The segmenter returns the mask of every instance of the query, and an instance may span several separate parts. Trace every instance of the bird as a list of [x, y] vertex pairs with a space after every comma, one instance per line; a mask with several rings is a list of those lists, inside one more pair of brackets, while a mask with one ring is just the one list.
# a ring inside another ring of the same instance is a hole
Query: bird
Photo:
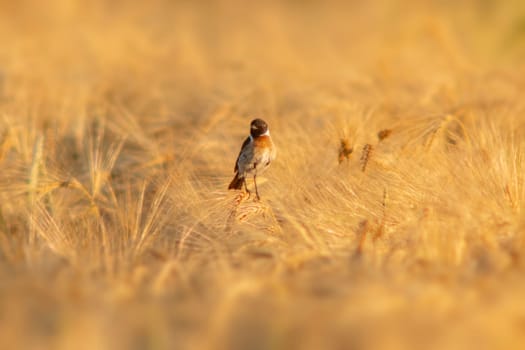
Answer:
[[257, 200], [260, 200], [256, 181], [256, 177], [267, 169], [272, 161], [276, 158], [276, 148], [271, 140], [268, 124], [263, 120], [258, 118], [251, 121], [250, 126], [250, 134], [243, 143], [235, 164], [234, 170], [235, 175], [228, 188], [238, 190], [244, 185], [245, 191], [250, 194], [246, 182], [247, 175], [253, 175], [254, 184]]

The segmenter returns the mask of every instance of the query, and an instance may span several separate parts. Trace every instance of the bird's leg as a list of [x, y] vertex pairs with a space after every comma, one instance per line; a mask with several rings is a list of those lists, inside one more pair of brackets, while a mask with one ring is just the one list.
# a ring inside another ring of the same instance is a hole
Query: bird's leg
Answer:
[[248, 189], [246, 181], [246, 177], [243, 177], [243, 181], [246, 193], [248, 194], [248, 196], [249, 198], [251, 194], [249, 190]]
[[254, 175], [254, 183], [256, 194], [256, 199], [259, 200], [260, 200], [260, 198], [257, 187], [256, 180], [256, 172]]

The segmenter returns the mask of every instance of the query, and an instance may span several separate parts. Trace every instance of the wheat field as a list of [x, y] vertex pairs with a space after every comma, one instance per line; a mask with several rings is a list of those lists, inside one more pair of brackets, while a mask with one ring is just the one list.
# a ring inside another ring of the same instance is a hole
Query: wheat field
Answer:
[[[525, 342], [525, 5], [521, 0], [413, 1], [195, 1], [0, 1], [0, 349], [520, 349]], [[254, 116], [267, 120], [278, 151], [277, 158], [258, 183], [261, 202], [227, 189], [237, 155]]]

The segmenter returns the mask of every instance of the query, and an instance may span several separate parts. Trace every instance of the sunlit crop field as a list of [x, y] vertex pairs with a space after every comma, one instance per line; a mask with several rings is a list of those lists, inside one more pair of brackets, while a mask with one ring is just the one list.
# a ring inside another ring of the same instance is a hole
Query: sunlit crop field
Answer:
[[[0, 349], [8, 349], [470, 349], [521, 349], [525, 343], [525, 3], [519, 0], [419, 1], [279, 1], [271, 2], [223, 1], [25, 1], [0, 1]], [[268, 121], [278, 157], [258, 181], [261, 201], [226, 188], [233, 176], [234, 161], [255, 117]]]

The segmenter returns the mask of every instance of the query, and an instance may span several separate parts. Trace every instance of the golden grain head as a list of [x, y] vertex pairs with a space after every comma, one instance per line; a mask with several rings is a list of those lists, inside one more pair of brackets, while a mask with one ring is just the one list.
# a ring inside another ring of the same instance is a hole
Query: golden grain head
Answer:
[[347, 139], [341, 139], [338, 158], [339, 163], [343, 162], [346, 158], [348, 160], [353, 151], [353, 147], [351, 145], [350, 141]]
[[379, 141], [382, 141], [387, 138], [392, 134], [392, 130], [390, 129], [383, 129], [378, 132], [377, 135]]

